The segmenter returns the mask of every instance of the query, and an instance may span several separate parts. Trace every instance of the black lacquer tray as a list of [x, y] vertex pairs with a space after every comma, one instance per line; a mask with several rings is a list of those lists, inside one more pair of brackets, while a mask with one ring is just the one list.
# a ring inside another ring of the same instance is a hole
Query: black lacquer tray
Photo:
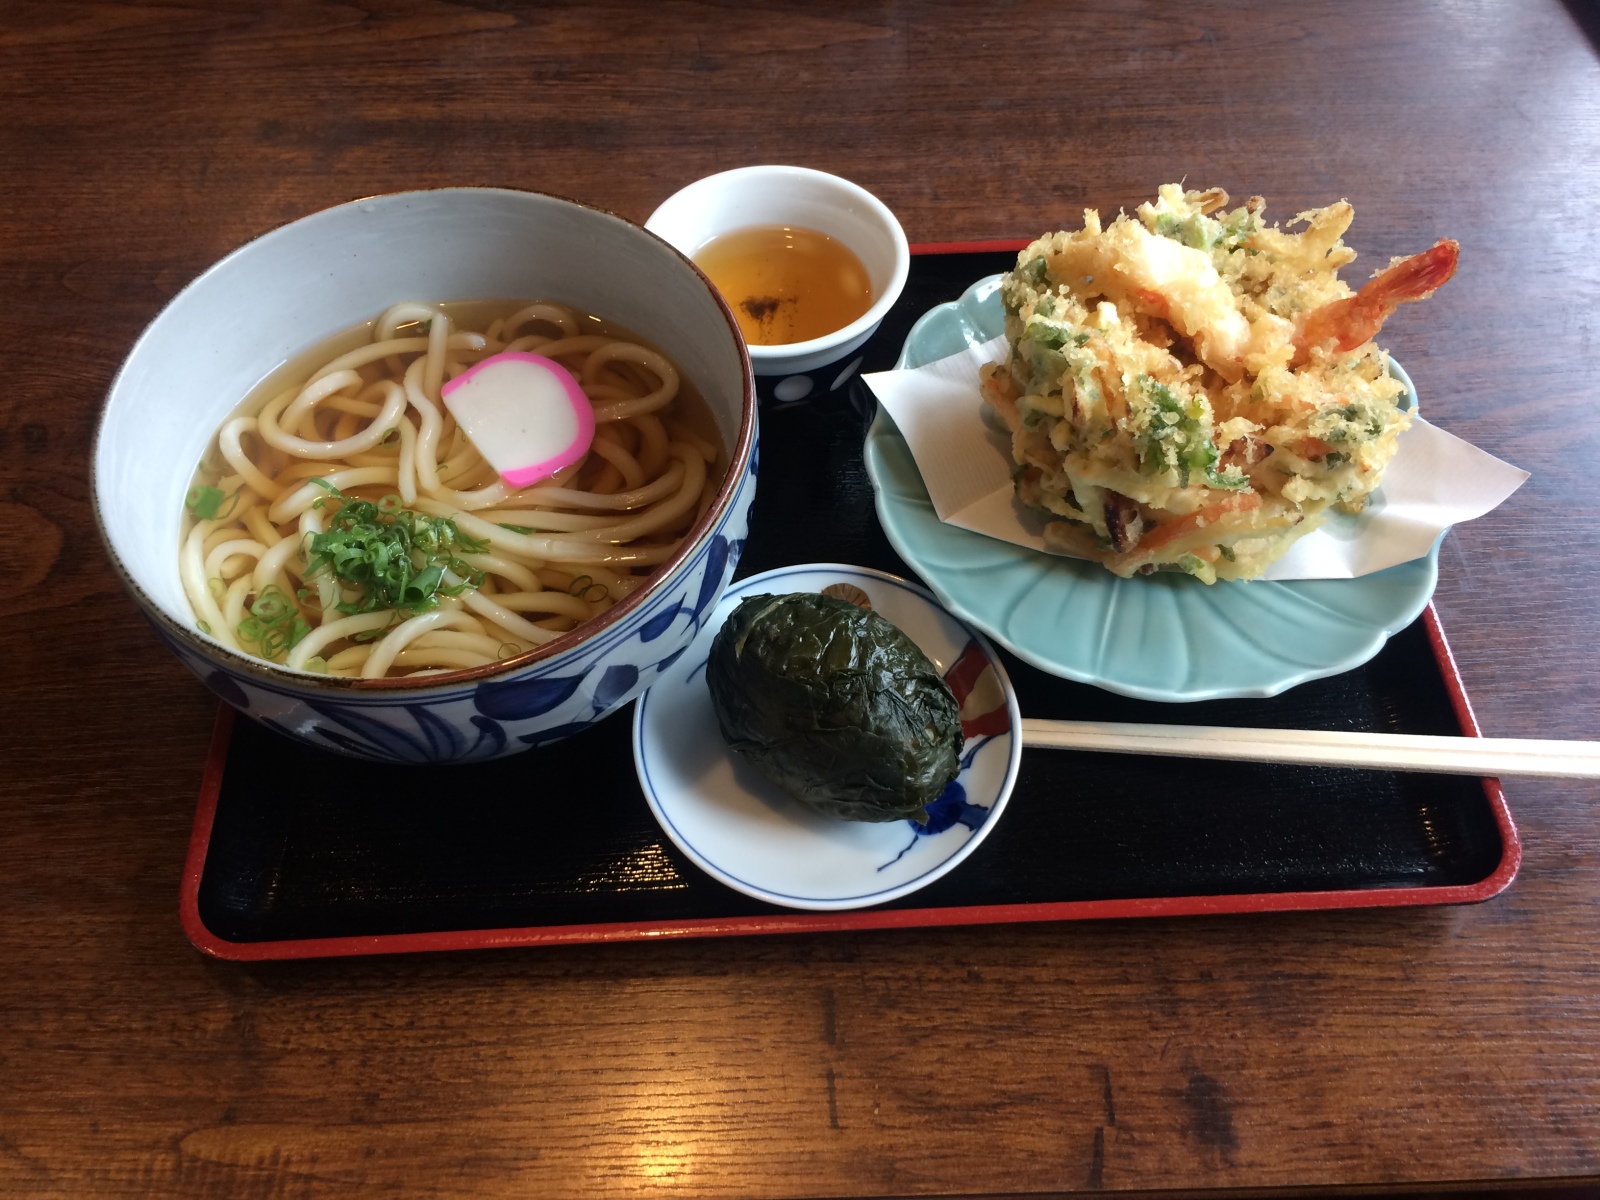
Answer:
[[[1521, 858], [1515, 830], [1497, 781], [1465, 777], [1028, 750], [1006, 815], [970, 860], [924, 890], [879, 908], [839, 913], [792, 912], [728, 890], [689, 862], [656, 826], [633, 773], [630, 706], [575, 739], [492, 763], [441, 768], [373, 766], [319, 752], [223, 710], [195, 824], [180, 903], [185, 930], [200, 949], [222, 957], [253, 960], [638, 938], [1191, 913], [1458, 903], [1486, 899], [1510, 884]], [[1003, 653], [1024, 714], [1032, 717], [1477, 735], [1477, 729], [1432, 607], [1361, 669], [1299, 686], [1276, 698], [1169, 705], [1133, 700], [1049, 676]], [[762, 412], [762, 471], [740, 576], [799, 561], [851, 562], [914, 578], [880, 531], [860, 452], [871, 395], [857, 382], [827, 396]], [[977, 278], [1012, 265], [1016, 247], [919, 247], [905, 293], [871, 346], [864, 370], [890, 367], [913, 321], [933, 305], [957, 298]], [[302, 780], [291, 792], [267, 780]]]

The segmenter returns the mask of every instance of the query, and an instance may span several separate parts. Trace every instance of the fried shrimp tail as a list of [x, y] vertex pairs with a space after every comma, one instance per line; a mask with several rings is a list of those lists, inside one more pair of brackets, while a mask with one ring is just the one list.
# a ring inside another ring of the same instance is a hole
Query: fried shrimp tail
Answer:
[[1330, 346], [1337, 353], [1348, 352], [1374, 339], [1389, 316], [1403, 303], [1425, 299], [1453, 276], [1458, 262], [1459, 246], [1455, 240], [1442, 239], [1429, 249], [1398, 262], [1371, 279], [1354, 296], [1331, 302], [1304, 314], [1296, 331], [1294, 365], [1308, 361], [1312, 348]]

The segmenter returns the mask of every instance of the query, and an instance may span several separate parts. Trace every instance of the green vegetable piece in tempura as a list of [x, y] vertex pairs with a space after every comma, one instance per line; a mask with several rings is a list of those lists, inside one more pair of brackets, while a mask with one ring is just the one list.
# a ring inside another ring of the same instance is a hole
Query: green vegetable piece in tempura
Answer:
[[867, 821], [926, 820], [924, 806], [937, 798], [958, 773], [963, 740], [958, 703], [940, 673], [909, 637], [880, 615], [824, 594], [750, 596], [730, 615], [714, 640], [707, 669], [708, 685], [725, 742], [779, 786], [813, 808], [836, 818]]

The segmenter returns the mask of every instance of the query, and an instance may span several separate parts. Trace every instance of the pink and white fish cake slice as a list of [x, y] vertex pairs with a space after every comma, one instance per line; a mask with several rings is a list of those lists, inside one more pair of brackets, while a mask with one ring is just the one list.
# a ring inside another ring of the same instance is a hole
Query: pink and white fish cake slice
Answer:
[[480, 362], [442, 386], [442, 399], [477, 450], [509, 486], [521, 488], [548, 477], [582, 458], [590, 448], [595, 430], [592, 405], [571, 373], [555, 361], [529, 352], [500, 352]]

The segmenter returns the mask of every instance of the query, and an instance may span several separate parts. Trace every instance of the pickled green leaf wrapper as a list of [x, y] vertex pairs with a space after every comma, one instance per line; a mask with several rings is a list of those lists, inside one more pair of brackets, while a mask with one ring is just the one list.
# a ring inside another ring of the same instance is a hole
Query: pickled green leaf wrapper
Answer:
[[712, 643], [706, 678], [725, 742], [786, 791], [829, 816], [861, 821], [926, 820], [923, 810], [957, 776], [963, 742], [957, 701], [939, 672], [909, 637], [878, 614], [823, 594], [748, 596], [728, 618]]

